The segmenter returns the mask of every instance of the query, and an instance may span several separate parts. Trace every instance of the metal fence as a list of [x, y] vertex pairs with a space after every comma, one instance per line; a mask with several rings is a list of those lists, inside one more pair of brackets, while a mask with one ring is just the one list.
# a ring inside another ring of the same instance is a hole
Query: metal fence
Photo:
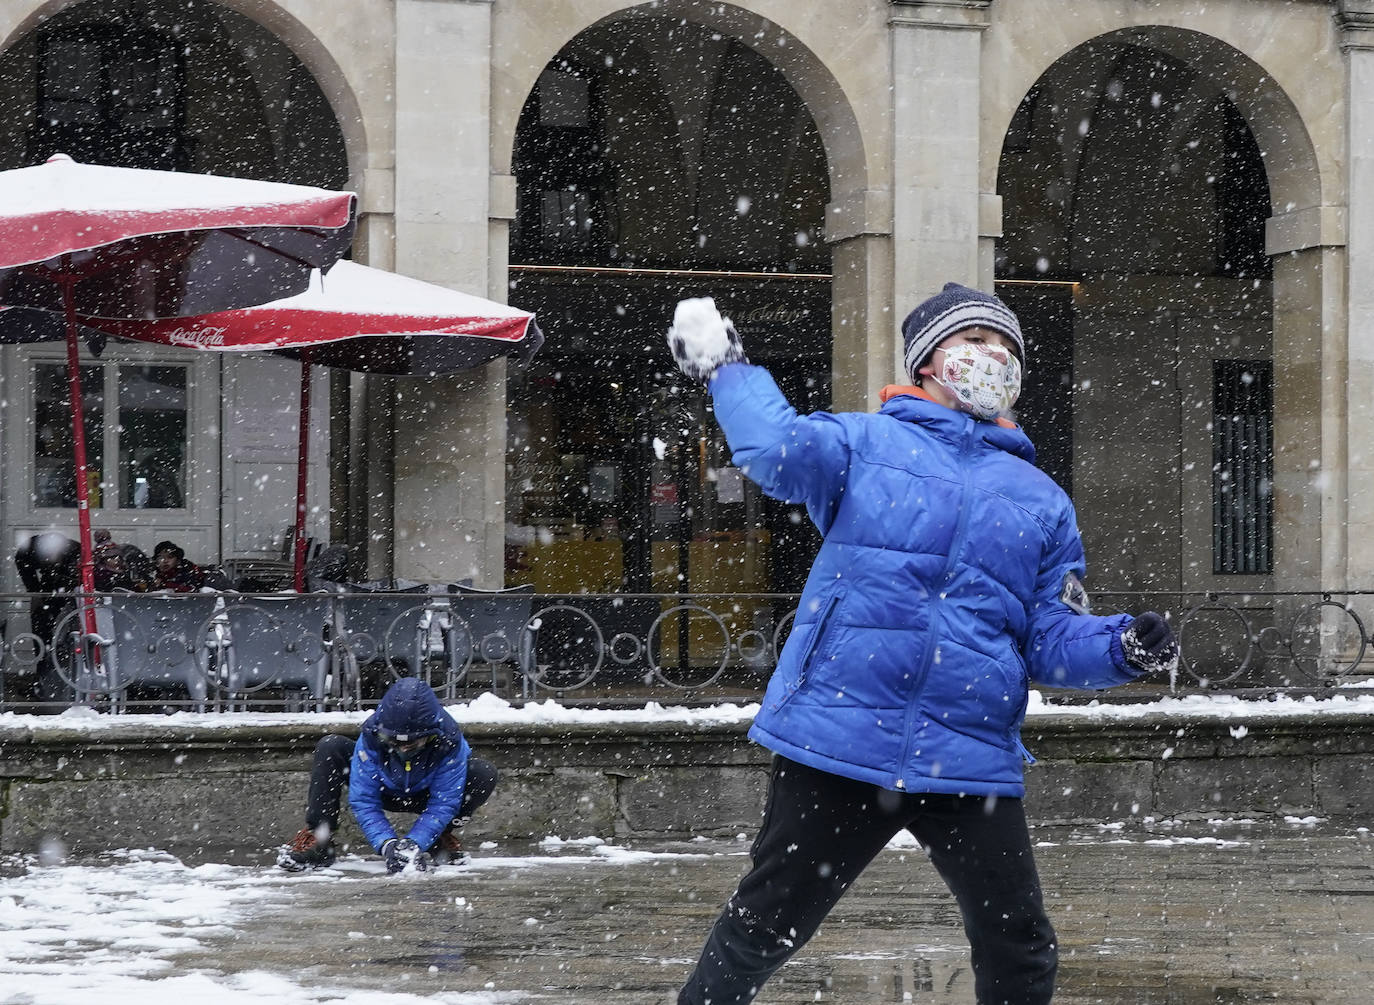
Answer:
[[[145, 709], [322, 709], [366, 706], [400, 675], [423, 676], [446, 701], [493, 690], [514, 701], [553, 697], [575, 703], [621, 703], [660, 699], [691, 702], [757, 698], [792, 628], [798, 597], [787, 594], [621, 594], [535, 595], [527, 589], [488, 591], [450, 585], [409, 584], [401, 588], [266, 594], [210, 593], [188, 594], [0, 595], [0, 710], [55, 711], [75, 703], [118, 711]], [[1182, 660], [1172, 680], [1145, 680], [1134, 692], [1320, 692], [1361, 682], [1374, 673], [1364, 665], [1374, 592], [1096, 594], [1096, 613], [1164, 611], [1182, 642]], [[95, 608], [96, 632], [84, 632], [80, 605], [88, 602]]]

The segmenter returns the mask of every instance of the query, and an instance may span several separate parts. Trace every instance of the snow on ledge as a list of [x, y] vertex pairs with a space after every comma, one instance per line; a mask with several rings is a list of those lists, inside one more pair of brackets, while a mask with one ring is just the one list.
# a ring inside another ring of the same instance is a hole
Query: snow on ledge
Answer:
[[[1031, 691], [1026, 720], [1068, 717], [1087, 723], [1159, 719], [1182, 721], [1306, 718], [1328, 715], [1374, 715], [1374, 690], [1357, 690], [1321, 698], [1280, 696], [1259, 701], [1224, 695], [1191, 695], [1134, 703], [1058, 704], [1037, 691]], [[726, 704], [694, 708], [650, 703], [635, 709], [592, 709], [563, 707], [552, 699], [516, 706], [488, 691], [471, 701], [445, 706], [465, 726], [496, 724], [552, 725], [657, 725], [688, 727], [747, 725], [759, 711], [758, 703]], [[212, 713], [178, 712], [167, 715], [113, 715], [78, 706], [52, 716], [0, 713], [0, 731], [16, 729], [38, 732], [186, 728], [204, 729], [258, 727], [358, 725], [369, 715], [367, 711], [312, 713]]]

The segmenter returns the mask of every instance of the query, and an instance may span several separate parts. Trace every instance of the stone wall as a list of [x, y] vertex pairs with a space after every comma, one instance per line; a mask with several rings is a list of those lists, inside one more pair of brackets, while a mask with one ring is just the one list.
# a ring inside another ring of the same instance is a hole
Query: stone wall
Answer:
[[[53, 837], [73, 852], [154, 846], [185, 854], [240, 854], [281, 844], [301, 825], [311, 751], [327, 725], [184, 725], [137, 717], [98, 728], [8, 725], [0, 727], [0, 852], [32, 852]], [[1164, 715], [1106, 723], [1072, 715], [1040, 715], [1028, 722], [1024, 739], [1039, 761], [1027, 771], [1029, 815], [1038, 822], [1321, 816], [1357, 820], [1374, 814], [1374, 716], [1350, 713], [1300, 718], [1271, 715], [1221, 721]], [[684, 727], [651, 723], [614, 725], [474, 724], [466, 728], [474, 749], [503, 772], [497, 793], [469, 828], [468, 841], [594, 836], [624, 840], [752, 832], [759, 818], [767, 784], [768, 753], [746, 741], [744, 724]], [[346, 843], [359, 839], [350, 822], [341, 836]]]

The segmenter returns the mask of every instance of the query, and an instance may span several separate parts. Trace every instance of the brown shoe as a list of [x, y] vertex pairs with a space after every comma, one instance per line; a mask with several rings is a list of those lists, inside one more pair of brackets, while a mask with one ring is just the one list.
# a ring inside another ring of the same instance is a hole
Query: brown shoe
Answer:
[[433, 851], [434, 860], [436, 864], [465, 864], [470, 858], [464, 851], [456, 828], [451, 827], [443, 832], [434, 846]]
[[[334, 863], [336, 855], [331, 841], [326, 836], [322, 841], [316, 830], [307, 826], [298, 831], [290, 843], [279, 850], [277, 861], [279, 867], [288, 871], [303, 871], [314, 868], [327, 868]], [[327, 832], [327, 827], [323, 825], [317, 830], [321, 833]]]

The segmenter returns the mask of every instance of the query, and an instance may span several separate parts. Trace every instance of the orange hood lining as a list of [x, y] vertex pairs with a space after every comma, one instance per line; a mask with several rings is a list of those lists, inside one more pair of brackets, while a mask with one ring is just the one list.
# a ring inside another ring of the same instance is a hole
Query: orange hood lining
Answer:
[[[883, 387], [879, 392], [880, 400], [884, 404], [892, 398], [900, 396], [910, 396], [940, 404], [944, 407], [942, 403], [938, 402], [921, 387], [914, 385], [889, 384]], [[1001, 416], [996, 419], [996, 424], [1005, 428], [1017, 428], [1017, 424]]]

